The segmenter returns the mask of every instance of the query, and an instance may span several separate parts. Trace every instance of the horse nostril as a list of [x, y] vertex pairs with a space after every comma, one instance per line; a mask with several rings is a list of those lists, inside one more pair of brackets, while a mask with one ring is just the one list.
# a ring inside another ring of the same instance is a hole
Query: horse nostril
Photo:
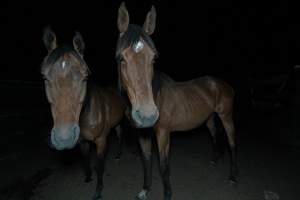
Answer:
[[73, 139], [75, 145], [78, 141], [80, 133], [80, 127], [77, 125], [75, 125], [73, 129]]
[[59, 137], [56, 135], [58, 135], [55, 129], [53, 129], [51, 135], [53, 135], [53, 138], [55, 142], [58, 142], [59, 141]]
[[143, 113], [138, 110], [137, 109], [136, 114], [137, 118], [143, 123], [147, 118]]
[[152, 121], [156, 121], [156, 119], [157, 115], [155, 114], [154, 114], [150, 116], [149, 120]]
[[155, 113], [152, 115], [154, 121], [157, 121], [159, 117], [159, 111], [156, 109]]
[[76, 134], [77, 136], [80, 132], [80, 129], [78, 125], [75, 125], [73, 128], [73, 133], [76, 138]]
[[136, 112], [136, 116], [141, 119], [142, 117], [141, 112], [138, 110], [134, 111]]

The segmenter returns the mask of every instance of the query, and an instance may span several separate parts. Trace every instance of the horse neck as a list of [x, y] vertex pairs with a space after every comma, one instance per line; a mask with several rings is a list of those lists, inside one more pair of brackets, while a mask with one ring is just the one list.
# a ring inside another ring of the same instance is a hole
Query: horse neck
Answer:
[[89, 81], [87, 85], [86, 93], [83, 103], [80, 117], [82, 118], [83, 115], [87, 114], [87, 113], [90, 108], [90, 103], [92, 94], [94, 89], [94, 85], [89, 83]]
[[88, 113], [92, 111], [90, 110], [94, 108], [91, 108], [91, 104], [93, 100], [96, 101], [94, 100], [102, 99], [101, 97], [102, 93], [102, 89], [98, 87], [94, 84], [92, 83], [88, 83], [87, 88], [86, 95], [83, 103], [82, 112], [81, 112], [83, 115]]
[[156, 99], [158, 94], [160, 90], [162, 85], [161, 86], [162, 82], [160, 73], [162, 73], [158, 71], [154, 71], [154, 76], [152, 81], [152, 85], [153, 95], [154, 99]]
[[173, 85], [176, 82], [172, 79], [166, 74], [162, 72], [155, 70], [153, 79], [152, 84], [154, 96], [156, 97], [160, 90], [165, 87], [169, 87]]
[[[92, 84], [93, 85], [89, 85], [87, 89], [87, 93], [84, 102], [80, 118], [81, 124], [85, 126], [89, 126], [90, 121], [97, 121], [98, 124], [100, 120], [102, 122], [103, 122], [107, 119], [105, 119], [107, 113], [106, 112], [105, 106], [107, 102], [107, 99], [105, 93], [106, 88], [102, 88], [98, 87], [97, 86]], [[102, 123], [101, 123], [101, 125], [106, 125]]]

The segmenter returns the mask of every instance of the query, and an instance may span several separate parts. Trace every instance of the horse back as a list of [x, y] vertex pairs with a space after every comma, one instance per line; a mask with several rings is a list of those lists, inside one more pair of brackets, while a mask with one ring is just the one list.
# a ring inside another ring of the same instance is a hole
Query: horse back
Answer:
[[206, 77], [200, 78], [195, 80], [195, 81], [199, 88], [204, 87], [206, 87], [212, 98], [211, 102], [214, 102], [214, 111], [218, 113], [224, 113], [224, 114], [232, 111], [233, 103], [235, 94], [233, 89], [229, 84], [222, 80], [215, 77], [207, 76]]

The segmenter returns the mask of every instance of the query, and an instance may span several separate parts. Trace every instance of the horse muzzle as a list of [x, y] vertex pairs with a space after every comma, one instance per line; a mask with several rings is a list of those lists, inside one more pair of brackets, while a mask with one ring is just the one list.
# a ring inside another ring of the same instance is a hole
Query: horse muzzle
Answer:
[[51, 143], [50, 147], [54, 148], [57, 150], [71, 149], [75, 147], [78, 142], [80, 131], [80, 129], [78, 125], [76, 124], [74, 125], [66, 125], [58, 127], [53, 128], [51, 132]]
[[142, 110], [138, 109], [133, 109], [131, 113], [132, 119], [134, 122], [137, 128], [146, 128], [153, 127], [154, 125], [157, 121], [159, 117], [159, 113], [157, 108], [156, 107], [150, 112], [146, 112]]

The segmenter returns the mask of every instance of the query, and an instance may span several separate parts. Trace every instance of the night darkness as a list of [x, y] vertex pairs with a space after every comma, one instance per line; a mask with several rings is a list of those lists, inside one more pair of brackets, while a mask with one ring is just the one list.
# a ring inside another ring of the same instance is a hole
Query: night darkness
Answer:
[[[284, 72], [288, 67], [288, 15], [287, 4], [278, 2], [270, 4], [253, 3], [214, 2], [203, 4], [187, 4], [176, 1], [152, 2], [156, 7], [158, 15], [157, 20], [157, 26], [153, 38], [160, 54], [156, 68], [169, 74], [177, 80], [186, 80], [206, 74], [227, 74], [236, 79], [253, 73], [274, 72]], [[40, 80], [39, 69], [40, 63], [46, 52], [41, 39], [43, 28], [49, 24], [55, 31], [58, 36], [59, 43], [70, 43], [75, 30], [80, 31], [86, 43], [85, 58], [93, 73], [100, 80], [115, 76], [115, 63], [114, 58], [116, 42], [118, 35], [116, 23], [119, 1], [110, 1], [110, 3], [90, 4], [49, 4], [37, 3], [33, 4], [21, 3], [17, 6], [10, 4], [3, 5], [1, 10], [2, 30], [2, 59], [1, 63], [2, 67], [1, 79]], [[151, 5], [151, 1], [128, 1], [127, 6], [130, 13], [131, 23], [142, 25]]]
[[[215, 169], [210, 169], [208, 165], [212, 149], [209, 134], [204, 126], [185, 134], [175, 134], [172, 146], [171, 179], [173, 186], [174, 199], [184, 199], [188, 200], [211, 199], [257, 199], [275, 200], [277, 194], [282, 199], [296, 199], [300, 197], [299, 191], [295, 189], [299, 172], [300, 140], [296, 114], [300, 109], [299, 70], [293, 67], [300, 63], [297, 56], [300, 48], [300, 21], [288, 19], [288, 3], [284, 1], [263, 2], [247, 1], [236, 2], [232, 1], [149, 1], [127, 0], [126, 4], [132, 24], [143, 25], [147, 14], [153, 4], [156, 8], [157, 16], [155, 32], [151, 36], [159, 53], [155, 68], [167, 74], [177, 81], [185, 81], [207, 75], [218, 77], [230, 84], [236, 92], [234, 117], [238, 136], [241, 175], [240, 188], [225, 188], [223, 179], [226, 175], [229, 157], [225, 157], [225, 164], [220, 163]], [[79, 151], [58, 152], [48, 148], [46, 140], [53, 123], [48, 102], [45, 95], [43, 78], [40, 72], [41, 64], [47, 52], [42, 40], [43, 29], [49, 24], [54, 31], [59, 44], [71, 44], [75, 31], [79, 31], [83, 37], [86, 47], [83, 57], [91, 71], [90, 81], [103, 86], [116, 84], [118, 77], [115, 55], [117, 41], [119, 32], [117, 26], [118, 9], [122, 1], [118, 0], [111, 1], [59, 3], [51, 2], [3, 2], [0, 9], [1, 32], [0, 89], [2, 93], [0, 101], [0, 124], [3, 128], [0, 135], [0, 199], [86, 199], [94, 190], [94, 184], [80, 192], [79, 186], [67, 185], [74, 192], [64, 193], [54, 187], [50, 189], [41, 183], [64, 186], [63, 180], [56, 178], [57, 182], [53, 181], [58, 174], [65, 173], [67, 178], [73, 173], [82, 173], [77, 168]], [[132, 155], [131, 150], [136, 148], [131, 136], [125, 146], [125, 161], [116, 167], [113, 158], [116, 141], [113, 135], [108, 153], [107, 174], [105, 176], [105, 199], [132, 199], [141, 186], [142, 180], [142, 169], [140, 160]], [[154, 181], [156, 193], [147, 199], [160, 199], [162, 195], [158, 170], [155, 166], [152, 173], [159, 179]], [[188, 173], [181, 170], [184, 162], [190, 168]], [[138, 171], [137, 175], [132, 174], [130, 163], [134, 163], [134, 170]], [[84, 184], [80, 174], [74, 181]], [[214, 196], [209, 190], [225, 195]], [[114, 186], [114, 180], [119, 178], [120, 182]], [[203, 167], [201, 173], [195, 169]], [[137, 177], [128, 179], [127, 175]], [[191, 155], [187, 161], [185, 155]], [[199, 139], [203, 143], [195, 143]], [[120, 194], [113, 197], [112, 193]], [[204, 134], [194, 134], [198, 131]], [[29, 185], [24, 189], [23, 184]], [[39, 153], [32, 153], [39, 149]], [[76, 195], [77, 190], [81, 195]]]

